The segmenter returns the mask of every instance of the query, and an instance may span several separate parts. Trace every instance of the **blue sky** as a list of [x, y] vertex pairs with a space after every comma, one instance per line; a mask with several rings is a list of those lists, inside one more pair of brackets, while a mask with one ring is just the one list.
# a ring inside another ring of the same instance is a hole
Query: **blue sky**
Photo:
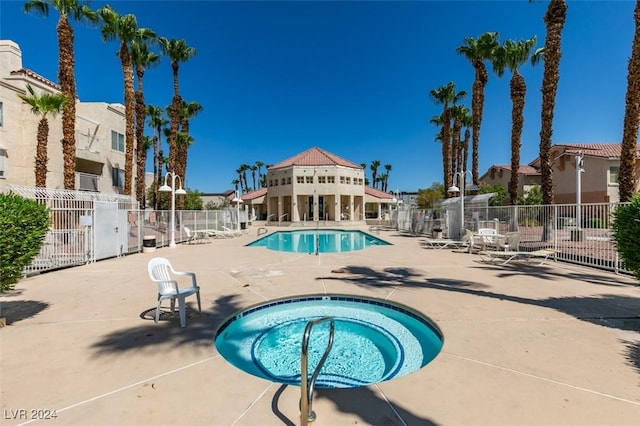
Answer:
[[[544, 45], [545, 30], [543, 20], [548, 1], [530, 1], [286, 2], [148, 1], [108, 1], [120, 14], [135, 14], [140, 27], [148, 27], [165, 37], [183, 39], [198, 52], [190, 62], [180, 64], [180, 92], [185, 101], [197, 101], [205, 108], [190, 124], [195, 143], [190, 149], [186, 185], [202, 192], [218, 192], [232, 188], [238, 166], [259, 161], [272, 165], [316, 145], [357, 164], [375, 161], [391, 165], [388, 190], [414, 191], [442, 181], [440, 145], [433, 140], [438, 130], [428, 121], [442, 109], [429, 98], [429, 91], [452, 81], [469, 95], [462, 103], [470, 107], [474, 70], [468, 61], [454, 52], [467, 36], [476, 37], [487, 31], [498, 31], [501, 40], [538, 38], [538, 48]], [[632, 48], [634, 1], [570, 1], [562, 43], [561, 73], [554, 124], [553, 143], [594, 143], [621, 142], [628, 59]], [[116, 42], [103, 42], [98, 29], [76, 24], [76, 73], [78, 96], [83, 101], [123, 102], [123, 83]], [[23, 51], [23, 66], [57, 82], [57, 11], [45, 18], [22, 12], [23, 1], [1, 0], [0, 5], [0, 38], [16, 41]], [[493, 164], [510, 164], [511, 102], [509, 95], [509, 72], [500, 79], [492, 73], [488, 82], [479, 153], [481, 174]], [[520, 69], [528, 86], [520, 162], [527, 164], [538, 156], [539, 143], [542, 66], [525, 65]], [[173, 89], [170, 63], [164, 58], [158, 67], [148, 70], [144, 79], [146, 102], [164, 107], [170, 103]], [[94, 10], [106, 3], [93, 1]]]

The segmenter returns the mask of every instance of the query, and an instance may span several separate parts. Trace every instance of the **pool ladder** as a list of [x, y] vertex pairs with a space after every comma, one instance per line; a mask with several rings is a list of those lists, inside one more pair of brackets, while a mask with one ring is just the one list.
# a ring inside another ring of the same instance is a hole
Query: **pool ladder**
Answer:
[[[302, 341], [301, 360], [301, 398], [300, 402], [301, 418], [301, 426], [305, 426], [312, 422], [317, 418], [312, 409], [312, 398], [316, 380], [327, 358], [332, 347], [334, 336], [334, 319], [331, 317], [322, 317], [309, 321], [306, 325]], [[310, 381], [308, 383], [308, 347], [312, 328], [317, 324], [330, 321], [330, 329], [328, 342], [324, 353], [313, 373]]]

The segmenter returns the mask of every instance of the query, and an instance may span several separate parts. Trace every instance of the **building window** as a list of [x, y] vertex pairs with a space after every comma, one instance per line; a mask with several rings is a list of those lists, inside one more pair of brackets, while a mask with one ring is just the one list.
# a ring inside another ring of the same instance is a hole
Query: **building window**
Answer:
[[610, 185], [618, 185], [619, 166], [610, 166], [609, 169], [609, 179], [608, 181]]
[[298, 184], [303, 184], [304, 182], [304, 176], [297, 176], [297, 179], [296, 180]]
[[344, 184], [345, 182], [345, 178], [344, 176], [340, 176], [340, 184]]
[[313, 183], [313, 176], [306, 176], [306, 183], [311, 184]]
[[120, 188], [124, 188], [124, 170], [113, 167], [112, 168], [112, 186]]
[[328, 176], [327, 178], [327, 182], [330, 184], [335, 184], [335, 176]]
[[285, 178], [281, 178], [281, 185], [285, 185], [286, 184], [286, 180]]
[[119, 133], [115, 131], [111, 131], [112, 149], [117, 151], [124, 152], [125, 152], [125, 146], [124, 135]]
[[0, 102], [0, 128], [3, 127], [3, 104], [4, 103]]
[[6, 176], [6, 165], [7, 151], [6, 149], [0, 148], [0, 178], [5, 178]]
[[292, 181], [291, 177], [287, 177], [287, 184], [290, 185], [291, 185]]
[[325, 184], [326, 182], [326, 177], [324, 176], [319, 176], [318, 179], [318, 183], [321, 184]]

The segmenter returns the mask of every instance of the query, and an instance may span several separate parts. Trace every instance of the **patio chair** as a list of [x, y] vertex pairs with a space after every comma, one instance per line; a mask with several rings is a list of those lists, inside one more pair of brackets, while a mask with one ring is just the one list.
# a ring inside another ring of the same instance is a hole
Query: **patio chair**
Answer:
[[519, 251], [519, 246], [521, 235], [519, 232], [507, 232], [504, 237], [498, 237], [496, 240], [496, 246], [497, 250], [512, 251]]
[[[175, 312], [175, 302], [178, 298], [179, 315], [181, 327], [185, 327], [186, 323], [186, 312], [185, 301], [186, 297], [196, 294], [198, 305], [198, 311], [201, 312], [200, 288], [197, 284], [196, 275], [192, 272], [182, 272], [174, 270], [167, 258], [157, 257], [151, 259], [148, 263], [148, 272], [150, 279], [158, 285], [158, 304], [156, 309], [155, 322], [159, 321], [162, 300], [170, 299], [171, 303], [171, 312]], [[180, 287], [175, 277], [191, 277], [191, 286]]]

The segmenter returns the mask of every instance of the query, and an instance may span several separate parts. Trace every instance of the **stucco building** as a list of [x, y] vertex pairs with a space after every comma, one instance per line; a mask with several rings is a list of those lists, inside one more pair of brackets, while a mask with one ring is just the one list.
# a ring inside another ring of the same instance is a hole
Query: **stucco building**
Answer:
[[319, 148], [313, 147], [301, 153], [275, 164], [267, 169], [267, 187], [245, 194], [241, 198], [252, 219], [284, 222], [325, 221], [364, 221], [368, 218], [381, 219], [383, 214], [393, 202], [393, 195], [365, 186], [365, 172], [362, 166]]
[[[26, 93], [26, 85], [30, 85], [38, 95], [45, 93], [60, 93], [60, 86], [31, 70], [24, 68], [22, 62], [22, 52], [17, 44], [8, 40], [0, 40], [0, 192], [6, 192], [10, 184], [29, 186], [35, 186], [35, 172], [34, 161], [36, 148], [38, 124], [42, 117], [32, 113], [30, 107], [17, 96]], [[124, 105], [99, 102], [82, 102], [76, 98], [76, 144], [75, 189], [108, 193], [122, 193], [124, 185], [125, 137]], [[48, 116], [49, 127], [47, 188], [56, 189], [64, 189], [63, 173], [62, 138], [62, 119], [60, 114], [55, 117]]]

